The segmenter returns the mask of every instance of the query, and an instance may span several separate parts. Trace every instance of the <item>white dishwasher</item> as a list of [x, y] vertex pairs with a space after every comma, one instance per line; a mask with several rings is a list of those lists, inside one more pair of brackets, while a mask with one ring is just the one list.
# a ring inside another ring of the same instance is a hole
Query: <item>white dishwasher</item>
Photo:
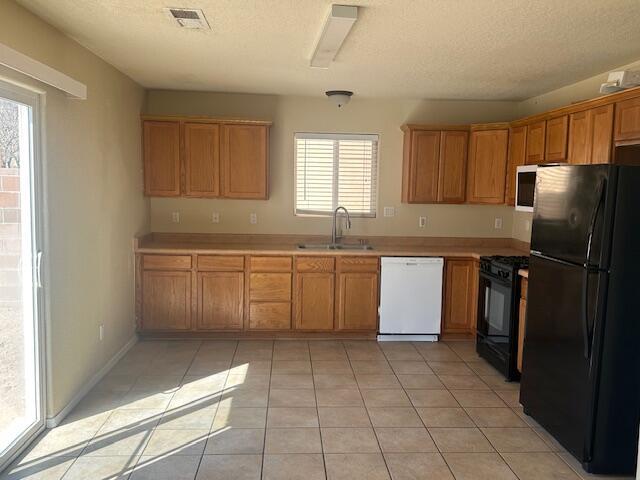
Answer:
[[442, 257], [381, 257], [381, 280], [379, 313], [380, 321], [378, 340], [392, 340], [397, 341], [426, 340], [437, 341], [441, 328], [443, 266], [444, 262]]

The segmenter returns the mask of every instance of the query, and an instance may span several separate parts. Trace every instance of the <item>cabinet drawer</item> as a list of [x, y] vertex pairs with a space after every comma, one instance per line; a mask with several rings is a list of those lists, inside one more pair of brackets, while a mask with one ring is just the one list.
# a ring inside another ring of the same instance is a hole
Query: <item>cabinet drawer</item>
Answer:
[[291, 303], [278, 303], [270, 302], [268, 303], [251, 303], [249, 311], [249, 328], [263, 330], [287, 330], [291, 328]]
[[251, 271], [261, 272], [271, 272], [292, 271], [292, 257], [271, 257], [251, 256], [250, 261]]
[[297, 257], [296, 260], [296, 270], [299, 272], [332, 272], [335, 268], [335, 259], [332, 257]]
[[232, 256], [220, 255], [218, 256], [202, 255], [197, 257], [197, 268], [201, 271], [242, 271], [244, 268], [244, 257], [240, 256]]
[[291, 300], [291, 273], [252, 273], [250, 276], [250, 293], [249, 295], [250, 301], [285, 301], [287, 302]]
[[143, 260], [143, 268], [146, 270], [187, 270], [191, 269], [192, 263], [192, 257], [189, 255], [144, 255]]
[[376, 272], [378, 269], [378, 257], [343, 257], [338, 259], [338, 270], [345, 272]]

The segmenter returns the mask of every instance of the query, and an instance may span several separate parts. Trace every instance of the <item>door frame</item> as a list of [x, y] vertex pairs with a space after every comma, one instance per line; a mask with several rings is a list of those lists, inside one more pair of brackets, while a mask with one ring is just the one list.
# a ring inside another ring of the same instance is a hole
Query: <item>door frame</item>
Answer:
[[39, 396], [37, 421], [33, 424], [3, 452], [0, 452], [0, 473], [20, 455], [46, 427], [48, 394], [50, 373], [49, 369], [46, 327], [49, 309], [49, 305], [44, 285], [48, 283], [48, 259], [43, 254], [48, 241], [46, 222], [46, 192], [44, 150], [45, 90], [0, 75], [0, 97], [31, 107], [32, 149], [30, 159], [30, 188], [32, 252], [31, 280], [33, 287], [33, 311], [36, 334], [34, 341], [34, 350], [36, 357], [35, 370], [38, 380], [36, 387]]

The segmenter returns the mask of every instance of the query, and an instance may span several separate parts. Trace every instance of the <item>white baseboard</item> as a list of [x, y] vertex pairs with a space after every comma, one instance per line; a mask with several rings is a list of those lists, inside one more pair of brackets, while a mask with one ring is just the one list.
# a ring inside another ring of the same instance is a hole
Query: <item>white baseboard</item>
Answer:
[[53, 428], [59, 425], [63, 420], [73, 409], [87, 394], [92, 388], [101, 381], [115, 365], [138, 341], [138, 337], [135, 333], [134, 335], [108, 362], [87, 382], [83, 386], [61, 411], [54, 416], [46, 418], [46, 428]]

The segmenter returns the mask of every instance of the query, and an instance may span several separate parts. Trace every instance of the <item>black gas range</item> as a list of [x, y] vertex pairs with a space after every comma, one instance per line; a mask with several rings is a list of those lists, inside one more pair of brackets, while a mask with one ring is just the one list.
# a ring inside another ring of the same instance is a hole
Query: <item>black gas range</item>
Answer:
[[480, 274], [478, 304], [478, 320], [477, 325], [476, 348], [479, 355], [490, 363], [510, 380], [519, 380], [519, 373], [516, 365], [517, 359], [518, 317], [520, 292], [520, 278], [517, 270], [528, 267], [528, 256], [493, 256], [480, 258]]

